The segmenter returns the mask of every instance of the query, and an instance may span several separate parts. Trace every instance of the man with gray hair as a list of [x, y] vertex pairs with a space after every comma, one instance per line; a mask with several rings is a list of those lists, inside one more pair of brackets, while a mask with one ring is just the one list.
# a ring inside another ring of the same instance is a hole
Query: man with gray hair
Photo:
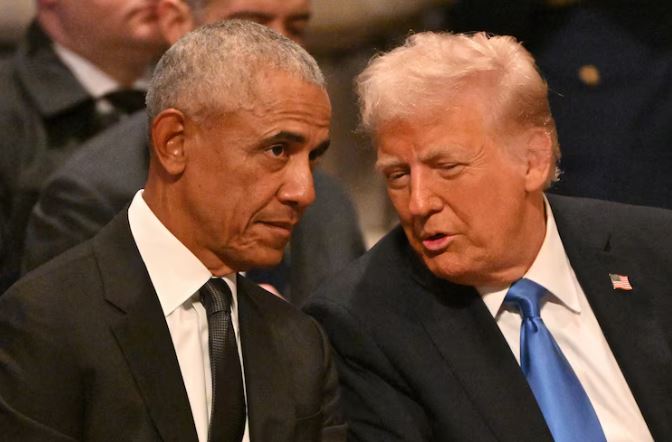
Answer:
[[[137, 113], [89, 142], [47, 181], [27, 224], [23, 261], [23, 272], [31, 270], [68, 249], [93, 236], [128, 204], [137, 190], [143, 187], [148, 171], [147, 119], [144, 111]], [[314, 174], [316, 198], [294, 231], [282, 262], [271, 269], [254, 269], [246, 275], [256, 282], [271, 285], [293, 304], [300, 305], [324, 279], [363, 253], [365, 249], [356, 211], [348, 194], [339, 182], [317, 167]], [[225, 19], [242, 18], [263, 24], [302, 45], [305, 30], [311, 10], [309, 0], [266, 0], [262, 2], [254, 0], [157, 0], [157, 19], [161, 33], [168, 43], [172, 44], [187, 32], [201, 25]]]
[[278, 264], [293, 227], [314, 198], [312, 166], [329, 145], [330, 104], [318, 65], [301, 47], [260, 24], [235, 20], [202, 27], [177, 42], [159, 62], [147, 96], [152, 146], [147, 184], [124, 210], [96, 236], [25, 277], [0, 298], [0, 427], [8, 440], [35, 441], [95, 440], [100, 441], [343, 441], [345, 430], [339, 410], [339, 394], [328, 342], [316, 322], [237, 273], [253, 267]]
[[403, 46], [374, 59], [358, 78], [363, 124], [376, 144], [378, 170], [382, 173], [401, 223], [364, 256], [313, 295], [305, 309], [322, 323], [334, 347], [342, 385], [344, 408], [353, 441], [541, 441], [668, 440], [672, 434], [672, 334], [672, 274], [672, 212], [598, 201], [545, 195], [544, 191], [557, 175], [556, 166], [560, 154], [554, 122], [549, 110], [546, 87], [530, 54], [511, 37], [423, 33], [412, 36]]

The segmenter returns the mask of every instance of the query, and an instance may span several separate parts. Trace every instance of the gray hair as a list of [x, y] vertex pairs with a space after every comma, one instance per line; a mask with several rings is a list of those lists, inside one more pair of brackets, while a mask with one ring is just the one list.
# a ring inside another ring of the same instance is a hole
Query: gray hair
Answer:
[[[550, 111], [547, 85], [541, 76], [530, 53], [511, 36], [489, 36], [484, 33], [468, 34], [459, 34], [426, 32], [410, 36], [403, 45], [387, 53], [375, 56], [364, 71], [356, 79], [363, 129], [372, 133], [380, 123], [397, 118], [405, 118], [423, 111], [427, 112], [446, 107], [454, 97], [471, 85], [483, 80], [487, 84], [488, 104], [484, 109], [485, 117], [494, 123], [512, 122], [525, 127], [543, 127], [551, 137], [553, 161], [556, 165], [561, 157], [555, 124]], [[559, 176], [557, 166], [549, 178], [549, 184]]]
[[210, 113], [224, 113], [243, 108], [255, 98], [255, 87], [262, 73], [281, 71], [294, 75], [307, 82], [325, 88], [325, 79], [316, 62], [302, 47], [265, 26], [242, 20], [227, 20], [201, 27], [189, 33], [173, 45], [158, 62], [147, 93], [147, 110], [150, 121], [164, 109], [175, 108], [195, 117]]

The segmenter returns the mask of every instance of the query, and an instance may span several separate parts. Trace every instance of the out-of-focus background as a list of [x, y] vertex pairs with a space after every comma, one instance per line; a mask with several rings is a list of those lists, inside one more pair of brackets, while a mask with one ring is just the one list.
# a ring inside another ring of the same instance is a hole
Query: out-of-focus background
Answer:
[[[425, 28], [436, 8], [449, 2], [442, 0], [313, 0], [313, 12], [308, 39], [308, 50], [317, 57], [327, 77], [334, 111], [332, 127], [332, 147], [321, 166], [331, 174], [339, 178], [350, 192], [355, 202], [368, 245], [372, 244], [394, 224], [396, 219], [387, 201], [382, 181], [373, 171], [375, 156], [366, 138], [356, 133], [358, 115], [352, 84], [354, 76], [361, 71], [370, 57], [377, 51], [387, 49], [393, 44], [400, 42], [412, 30]], [[34, 0], [0, 0], [0, 50], [7, 53], [20, 38], [34, 14], [35, 8]]]
[[[373, 170], [374, 154], [367, 139], [356, 132], [358, 115], [352, 86], [353, 78], [376, 52], [397, 46], [409, 33], [426, 30], [479, 31], [514, 35], [531, 51], [549, 84], [551, 108], [557, 123], [563, 156], [561, 181], [551, 190], [558, 193], [614, 200], [630, 203], [672, 208], [672, 97], [672, 0], [313, 0], [313, 16], [308, 37], [308, 48], [318, 59], [327, 77], [334, 110], [332, 130], [333, 145], [322, 166], [342, 181], [353, 196], [368, 245], [372, 244], [397, 221], [387, 200], [383, 183]], [[0, 50], [6, 53], [21, 36], [34, 11], [34, 0], [0, 0]]]

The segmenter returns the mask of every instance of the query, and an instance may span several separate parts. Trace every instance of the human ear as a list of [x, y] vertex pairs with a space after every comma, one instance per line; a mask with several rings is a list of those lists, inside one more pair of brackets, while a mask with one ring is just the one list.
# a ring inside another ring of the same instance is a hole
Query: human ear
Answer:
[[181, 0], [160, 0], [157, 6], [158, 25], [163, 36], [170, 45], [174, 44], [177, 40], [195, 28], [194, 18], [191, 9], [185, 1]]
[[163, 111], [156, 116], [152, 122], [151, 135], [154, 156], [161, 165], [165, 172], [172, 176], [178, 176], [182, 174], [186, 166], [187, 157], [185, 147], [185, 115], [178, 110], [171, 108]]
[[525, 179], [525, 187], [528, 192], [539, 191], [543, 191], [548, 183], [551, 170], [554, 166], [552, 158], [552, 142], [550, 134], [544, 128], [533, 128], [528, 130], [526, 135], [527, 151], [526, 157], [527, 167]]

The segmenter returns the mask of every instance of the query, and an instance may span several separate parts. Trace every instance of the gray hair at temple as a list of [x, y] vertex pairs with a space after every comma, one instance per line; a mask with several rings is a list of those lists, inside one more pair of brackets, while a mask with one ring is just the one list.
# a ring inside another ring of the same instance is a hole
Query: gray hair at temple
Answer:
[[426, 32], [410, 36], [403, 45], [387, 53], [375, 56], [364, 71], [356, 79], [363, 129], [372, 134], [379, 124], [390, 120], [447, 109], [452, 99], [467, 88], [481, 88], [483, 99], [481, 106], [487, 120], [497, 128], [508, 128], [512, 122], [520, 127], [540, 127], [545, 129], [551, 138], [553, 160], [556, 167], [552, 168], [548, 183], [558, 179], [560, 152], [556, 127], [550, 111], [547, 84], [541, 76], [531, 55], [515, 38], [508, 36], [489, 36], [485, 33], [459, 34]]
[[150, 121], [165, 109], [175, 108], [194, 118], [216, 115], [247, 108], [256, 98], [256, 86], [265, 77], [279, 71], [294, 75], [308, 83], [325, 88], [325, 79], [316, 62], [302, 47], [265, 26], [242, 20], [227, 20], [198, 28], [177, 41], [163, 56], [157, 64], [147, 94], [147, 110]]

